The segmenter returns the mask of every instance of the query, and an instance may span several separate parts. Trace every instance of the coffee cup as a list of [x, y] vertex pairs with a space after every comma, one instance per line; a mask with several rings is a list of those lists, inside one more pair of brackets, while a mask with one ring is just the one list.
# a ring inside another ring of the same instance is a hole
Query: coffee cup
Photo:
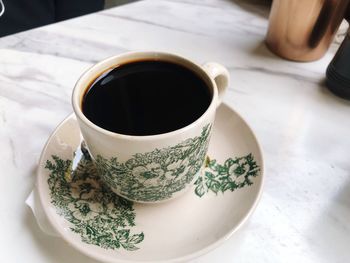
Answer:
[[174, 54], [159, 52], [130, 52], [108, 58], [94, 65], [81, 76], [73, 89], [72, 104], [82, 135], [102, 181], [117, 194], [129, 200], [144, 203], [160, 202], [177, 197], [190, 188], [204, 167], [216, 110], [229, 84], [229, 73], [222, 65], [211, 62], [200, 66], [186, 58]]

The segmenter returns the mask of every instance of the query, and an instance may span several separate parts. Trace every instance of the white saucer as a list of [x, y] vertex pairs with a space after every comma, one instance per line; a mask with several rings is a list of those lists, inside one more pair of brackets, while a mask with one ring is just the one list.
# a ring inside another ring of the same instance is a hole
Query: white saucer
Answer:
[[[223, 103], [218, 110], [209, 150], [208, 166], [190, 191], [176, 199], [156, 205], [133, 204], [118, 197], [101, 184], [94, 172], [94, 168], [87, 156], [77, 168], [75, 174], [71, 175], [71, 161], [80, 141], [80, 132], [75, 118], [72, 114], [60, 124], [49, 139], [42, 153], [38, 170], [37, 186], [42, 206], [52, 226], [68, 243], [83, 253], [98, 260], [108, 262], [171, 262], [186, 261], [199, 256], [214, 248], [230, 237], [248, 218], [257, 204], [262, 191], [264, 173], [262, 152], [252, 130], [238, 114]], [[55, 161], [52, 156], [57, 156]]]

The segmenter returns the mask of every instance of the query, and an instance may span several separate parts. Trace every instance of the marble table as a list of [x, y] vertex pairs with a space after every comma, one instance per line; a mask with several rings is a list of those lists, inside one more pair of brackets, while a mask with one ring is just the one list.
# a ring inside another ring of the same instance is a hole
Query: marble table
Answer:
[[221, 0], [145, 0], [0, 39], [0, 237], [0, 262], [87, 262], [94, 262], [67, 245], [62, 239], [48, 236], [41, 232], [31, 212], [24, 202], [34, 185], [38, 158], [45, 142], [58, 123], [71, 112], [70, 96], [74, 83], [83, 71], [99, 60], [128, 50], [159, 50], [179, 53], [197, 62], [216, 61], [227, 66], [233, 81], [224, 102], [231, 105], [250, 123], [264, 149], [266, 165], [266, 183], [261, 202], [247, 224], [223, 245], [192, 262], [328, 262], [349, 262], [350, 253], [350, 103], [332, 95], [324, 86], [325, 69], [336, 51], [337, 43], [333, 43], [327, 54], [320, 61], [309, 63], [298, 63], [282, 60], [268, 51], [263, 42], [268, 22], [268, 1]]

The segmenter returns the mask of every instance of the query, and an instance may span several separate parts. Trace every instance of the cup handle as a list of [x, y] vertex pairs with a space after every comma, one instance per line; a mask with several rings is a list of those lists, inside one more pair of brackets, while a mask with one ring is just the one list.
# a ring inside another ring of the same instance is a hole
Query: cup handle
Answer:
[[222, 65], [215, 62], [208, 62], [201, 66], [209, 76], [215, 81], [218, 91], [218, 102], [217, 107], [221, 104], [224, 94], [225, 94], [230, 82], [230, 75], [227, 69], [223, 66]]

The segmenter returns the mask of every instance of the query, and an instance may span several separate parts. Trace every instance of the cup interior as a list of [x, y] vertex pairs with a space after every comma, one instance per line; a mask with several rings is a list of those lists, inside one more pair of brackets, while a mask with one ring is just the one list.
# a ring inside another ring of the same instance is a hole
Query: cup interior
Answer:
[[[72, 98], [72, 102], [75, 113], [84, 123], [100, 131], [107, 133], [115, 133], [98, 126], [89, 120], [84, 114], [82, 110], [84, 96], [94, 82], [104, 74], [123, 65], [143, 61], [154, 61], [167, 62], [179, 65], [185, 68], [198, 76], [206, 85], [211, 96], [211, 100], [206, 110], [197, 120], [182, 128], [168, 132], [169, 133], [176, 132], [192, 125], [204, 116], [211, 108], [216, 107], [215, 102], [218, 96], [218, 92], [215, 83], [204, 70], [203, 68], [189, 60], [180, 56], [168, 53], [156, 52], [130, 52], [108, 58], [94, 65], [83, 74], [77, 82], [74, 88]], [[160, 134], [148, 135], [146, 136], [156, 136]], [[123, 133], [118, 135], [124, 135]], [[129, 134], [124, 136], [130, 136]]]

